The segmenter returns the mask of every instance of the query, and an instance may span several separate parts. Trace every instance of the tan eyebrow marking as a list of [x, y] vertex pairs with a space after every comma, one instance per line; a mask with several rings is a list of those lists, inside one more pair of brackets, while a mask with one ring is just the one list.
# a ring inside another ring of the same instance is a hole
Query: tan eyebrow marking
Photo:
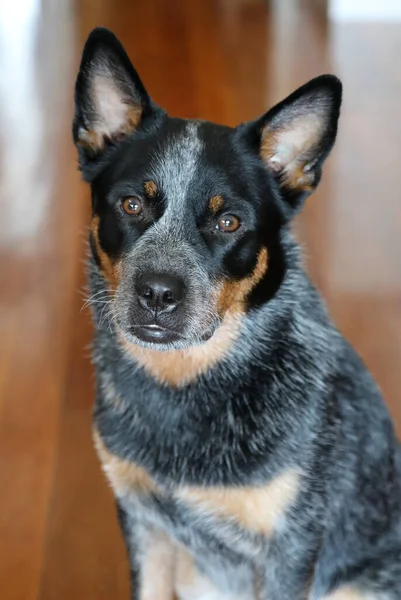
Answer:
[[211, 198], [209, 202], [209, 207], [211, 211], [215, 214], [221, 209], [224, 203], [224, 198], [220, 195], [216, 195], [212, 197]]
[[156, 183], [153, 181], [146, 181], [144, 185], [145, 192], [148, 197], [152, 198], [156, 197], [158, 190]]

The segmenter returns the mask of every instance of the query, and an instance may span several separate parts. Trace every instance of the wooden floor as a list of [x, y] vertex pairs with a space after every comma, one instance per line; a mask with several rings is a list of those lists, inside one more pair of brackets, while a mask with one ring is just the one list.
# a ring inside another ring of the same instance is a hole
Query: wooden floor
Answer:
[[401, 51], [401, 25], [327, 24], [323, 16], [308, 7], [314, 2], [235, 0], [24, 0], [24, 9], [14, 1], [0, 6], [0, 550], [0, 598], [9, 600], [128, 600], [127, 567], [115, 520], [111, 494], [103, 480], [91, 444], [90, 416], [93, 397], [93, 377], [88, 358], [91, 333], [88, 312], [80, 312], [83, 301], [85, 241], [89, 212], [88, 191], [79, 180], [70, 134], [73, 82], [83, 42], [91, 27], [101, 24], [111, 27], [122, 39], [156, 101], [175, 114], [234, 123], [259, 115], [271, 104], [309, 78], [326, 71], [335, 71], [345, 82], [345, 98], [338, 143], [329, 162], [319, 192], [311, 198], [298, 225], [312, 275], [325, 296], [339, 326], [362, 355], [378, 380], [401, 432], [401, 208], [399, 172], [401, 161], [401, 72], [398, 58]]

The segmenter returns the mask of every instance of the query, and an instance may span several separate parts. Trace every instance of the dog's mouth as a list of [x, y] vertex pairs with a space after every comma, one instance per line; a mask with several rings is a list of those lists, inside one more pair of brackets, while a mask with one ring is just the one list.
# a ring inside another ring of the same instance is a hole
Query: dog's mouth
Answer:
[[185, 338], [178, 332], [155, 323], [153, 324], [131, 326], [129, 329], [129, 333], [142, 341], [150, 343], [169, 344], [179, 341]]
[[195, 337], [187, 336], [180, 332], [160, 325], [156, 323], [146, 324], [138, 324], [132, 325], [123, 331], [128, 341], [137, 345], [147, 347], [152, 347], [156, 349], [182, 349], [201, 344], [207, 341], [212, 337], [218, 326], [216, 321], [212, 326], [208, 327], [202, 334]]

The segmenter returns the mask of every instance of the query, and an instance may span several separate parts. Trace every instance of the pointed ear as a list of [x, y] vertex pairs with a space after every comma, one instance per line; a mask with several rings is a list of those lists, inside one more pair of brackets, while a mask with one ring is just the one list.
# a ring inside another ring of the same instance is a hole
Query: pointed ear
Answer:
[[298, 209], [307, 195], [317, 187], [321, 176], [321, 168], [335, 141], [342, 95], [342, 84], [336, 77], [331, 75], [323, 75], [312, 80], [300, 88], [265, 114], [262, 118], [250, 124], [245, 125], [243, 132], [256, 148], [265, 164], [278, 183], [283, 199], [291, 209]]
[[73, 125], [73, 138], [78, 149], [81, 169], [89, 162], [94, 162], [109, 147], [124, 139], [136, 130], [143, 119], [155, 109], [139, 77], [120, 42], [112, 32], [104, 28], [95, 28], [89, 36], [84, 48], [75, 89], [75, 113]]

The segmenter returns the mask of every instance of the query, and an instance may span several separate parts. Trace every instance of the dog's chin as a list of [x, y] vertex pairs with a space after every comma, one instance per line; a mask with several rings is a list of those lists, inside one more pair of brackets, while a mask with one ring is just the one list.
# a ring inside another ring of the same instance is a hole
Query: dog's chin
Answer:
[[175, 350], [181, 350], [199, 346], [211, 339], [219, 325], [216, 323], [210, 327], [198, 336], [186, 336], [179, 332], [152, 325], [148, 325], [140, 326], [136, 325], [120, 329], [127, 341], [140, 347], [159, 351], [163, 352]]

